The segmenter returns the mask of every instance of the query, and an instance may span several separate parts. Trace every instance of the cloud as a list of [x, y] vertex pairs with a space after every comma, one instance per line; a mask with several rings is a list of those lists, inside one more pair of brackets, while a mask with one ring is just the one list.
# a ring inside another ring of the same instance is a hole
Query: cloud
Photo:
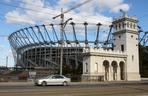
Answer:
[[[17, 6], [25, 8], [23, 11], [18, 8], [7, 13], [5, 17], [8, 24], [9, 23], [22, 23], [33, 24], [37, 24], [38, 22], [42, 23], [51, 22], [60, 22], [60, 20], [58, 19], [54, 21], [52, 18], [53, 17], [59, 14], [60, 14], [60, 8], [64, 8], [64, 10], [66, 10], [70, 8], [79, 3], [81, 3], [85, 1], [86, 0], [82, 0], [79, 2], [76, 1], [78, 0], [60, 0], [54, 5], [56, 6], [50, 6], [45, 4], [45, 0], [22, 0], [22, 3], [21, 3]], [[105, 11], [103, 10], [108, 9], [110, 10], [108, 11], [115, 13], [119, 12], [119, 9], [124, 9], [122, 10], [128, 11], [129, 9], [129, 5], [125, 3], [123, 3], [123, 0], [93, 0], [88, 3], [80, 7], [75, 9], [76, 10], [71, 10], [71, 12], [67, 13], [65, 17], [69, 18], [72, 17], [76, 22], [81, 21], [95, 22], [96, 24], [96, 21], [102, 22], [108, 25], [108, 24], [111, 24], [106, 22], [111, 22], [112, 18], [111, 20], [112, 17], [109, 17], [105, 16], [99, 12]], [[26, 10], [26, 9], [30, 9], [31, 10]]]
[[120, 9], [121, 9], [126, 12], [129, 10], [129, 6], [126, 4], [120, 4], [122, 5], [118, 5], [112, 8], [111, 11], [112, 12], [118, 13]]
[[10, 0], [4, 0], [4, 2], [9, 3], [12, 1]]
[[66, 4], [67, 5], [68, 5], [72, 2], [74, 1], [72, 0], [59, 0], [57, 8], [64, 8]]
[[0, 45], [0, 49], [3, 49], [4, 47], [4, 45]]
[[119, 12], [120, 8], [121, 9], [125, 11], [128, 11], [129, 9], [129, 5], [123, 2], [125, 0], [98, 0], [100, 11], [105, 11], [103, 10], [109, 9], [111, 13], [112, 12], [115, 13]]
[[8, 23], [24, 23], [35, 24], [35, 23], [32, 19], [31, 21], [31, 17], [30, 19], [29, 16], [24, 14], [24, 15], [19, 13], [18, 11], [14, 10], [10, 12], [8, 12], [5, 16], [7, 24]]

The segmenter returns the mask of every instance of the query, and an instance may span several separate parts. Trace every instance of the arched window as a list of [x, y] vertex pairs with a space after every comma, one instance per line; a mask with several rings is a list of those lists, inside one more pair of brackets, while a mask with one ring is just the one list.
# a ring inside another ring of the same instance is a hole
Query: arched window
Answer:
[[134, 24], [133, 23], [133, 28], [136, 29], [136, 25]]
[[112, 61], [111, 66], [112, 64], [113, 72], [113, 80], [117, 80], [117, 68], [118, 66], [116, 61]]
[[124, 22], [122, 22], [122, 27], [124, 30]]
[[129, 22], [127, 22], [127, 26], [129, 29]]
[[121, 80], [125, 80], [125, 64], [122, 60], [119, 64], [120, 68], [120, 78]]
[[118, 30], [117, 24], [116, 26], [115, 24], [115, 29]]
[[132, 61], [134, 61], [134, 55], [132, 55]]
[[130, 28], [132, 28], [132, 23], [130, 23]]
[[96, 63], [95, 66], [95, 72], [99, 73], [98, 72], [98, 63]]
[[108, 81], [109, 79], [109, 61], [105, 60], [104, 59], [103, 64], [105, 72], [105, 80]]
[[121, 28], [121, 24], [119, 22], [119, 31]]

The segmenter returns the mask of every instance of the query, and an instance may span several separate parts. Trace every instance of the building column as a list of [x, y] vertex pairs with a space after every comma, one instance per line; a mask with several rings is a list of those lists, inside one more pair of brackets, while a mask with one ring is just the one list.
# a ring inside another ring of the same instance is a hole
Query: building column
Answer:
[[109, 81], [112, 81], [113, 79], [113, 68], [110, 64], [109, 66]]
[[121, 75], [120, 77], [121, 72], [120, 67], [118, 64], [117, 71], [117, 81], [120, 81], [121, 79]]

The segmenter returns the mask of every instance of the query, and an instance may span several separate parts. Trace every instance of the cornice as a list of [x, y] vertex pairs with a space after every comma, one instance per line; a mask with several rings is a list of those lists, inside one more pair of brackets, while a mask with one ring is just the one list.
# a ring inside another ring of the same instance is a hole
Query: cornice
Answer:
[[136, 23], [138, 22], [138, 20], [126, 17], [123, 18], [114, 20], [112, 23], [115, 24], [113, 23], [118, 23], [124, 21], [128, 21]]
[[114, 54], [102, 53], [88, 52], [90, 53], [86, 53], [87, 55], [92, 56], [97, 56], [110, 57], [115, 57], [118, 58], [116, 57], [121, 58], [127, 58], [127, 55], [125, 54]]
[[133, 30], [125, 29], [123, 30], [122, 30], [112, 33], [114, 36], [116, 34], [127, 33], [137, 34], [138, 36], [138, 32]]

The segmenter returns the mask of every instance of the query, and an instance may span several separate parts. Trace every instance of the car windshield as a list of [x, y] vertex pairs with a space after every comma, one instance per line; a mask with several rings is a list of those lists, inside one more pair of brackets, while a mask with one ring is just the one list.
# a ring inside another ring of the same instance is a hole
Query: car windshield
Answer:
[[54, 79], [63, 79], [64, 77], [60, 75], [56, 75], [51, 77]]
[[51, 75], [47, 76], [40, 79], [54, 79], [65, 78], [64, 76], [56, 75]]
[[48, 75], [50, 76], [43, 77], [43, 79], [47, 79], [52, 78], [52, 75]]

